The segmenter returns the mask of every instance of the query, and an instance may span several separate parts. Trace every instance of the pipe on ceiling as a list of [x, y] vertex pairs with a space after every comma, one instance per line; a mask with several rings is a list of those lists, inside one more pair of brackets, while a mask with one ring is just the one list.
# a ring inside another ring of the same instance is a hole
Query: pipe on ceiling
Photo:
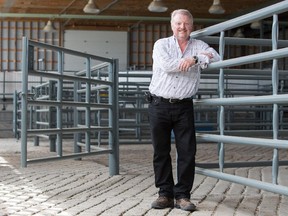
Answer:
[[[155, 17], [135, 16], [117, 16], [97, 15], [87, 15], [67, 14], [44, 14], [24, 13], [26, 14], [20, 13], [0, 13], [0, 17], [3, 18], [32, 18], [59, 19], [83, 19], [100, 20], [104, 20], [125, 21], [140, 21], [138, 20], [145, 21], [170, 21], [170, 16], [168, 17]], [[219, 23], [227, 20], [225, 19], [216, 19], [200, 18], [196, 18], [195, 17], [194, 22], [201, 23]]]

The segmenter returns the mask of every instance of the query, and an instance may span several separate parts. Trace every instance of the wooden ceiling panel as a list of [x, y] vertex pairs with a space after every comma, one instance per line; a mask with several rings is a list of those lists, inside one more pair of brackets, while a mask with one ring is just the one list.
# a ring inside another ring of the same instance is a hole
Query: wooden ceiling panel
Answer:
[[100, 25], [105, 26], [105, 25], [119, 27], [125, 27], [132, 25], [141, 21], [141, 19], [131, 19], [131, 17], [165, 17], [169, 20], [170, 15], [173, 10], [180, 8], [184, 8], [190, 10], [195, 18], [222, 20], [229, 19], [264, 7], [282, 1], [268, 0], [221, 0], [222, 5], [226, 11], [224, 14], [218, 15], [209, 14], [208, 10], [214, 0], [162, 0], [167, 6], [169, 8], [167, 12], [161, 13], [155, 13], [148, 11], [147, 7], [152, 0], [94, 0], [101, 11], [99, 15], [91, 15], [94, 16], [121, 16], [121, 20], [110, 20], [109, 22], [105, 21], [89, 19], [85, 20], [84, 18], [79, 19], [79, 15], [85, 16], [86, 15], [83, 11], [84, 6], [87, 4], [88, 0], [9, 0], [0, 0], [0, 13], [2, 13], [2, 19], [5, 19], [5, 14], [12, 13], [17, 14], [16, 18], [20, 18], [27, 19], [29, 14], [39, 14], [39, 19], [45, 19], [52, 18], [59, 19], [60, 15], [71, 15], [72, 17], [63, 21], [67, 26], [71, 25], [84, 26]]

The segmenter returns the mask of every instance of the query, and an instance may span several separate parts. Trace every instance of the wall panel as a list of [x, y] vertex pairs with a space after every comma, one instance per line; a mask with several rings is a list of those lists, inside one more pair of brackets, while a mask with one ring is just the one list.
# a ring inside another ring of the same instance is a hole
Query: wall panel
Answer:
[[[25, 36], [33, 40], [47, 43], [57, 45], [61, 44], [59, 37], [59, 31], [56, 31], [55, 33], [46, 33], [42, 31], [42, 30], [46, 23], [45, 21], [34, 21], [6, 20], [2, 20], [0, 23], [0, 63], [1, 61], [0, 72], [5, 71], [9, 72], [14, 71], [21, 71], [22, 41], [22, 37]], [[39, 49], [35, 54], [35, 67], [37, 67], [38, 61], [39, 58], [43, 58], [47, 69], [51, 70], [55, 70], [55, 61], [57, 61], [57, 57], [44, 58], [45, 56], [41, 56]], [[60, 24], [56, 22], [54, 26], [59, 30]], [[49, 41], [45, 40], [49, 36]]]

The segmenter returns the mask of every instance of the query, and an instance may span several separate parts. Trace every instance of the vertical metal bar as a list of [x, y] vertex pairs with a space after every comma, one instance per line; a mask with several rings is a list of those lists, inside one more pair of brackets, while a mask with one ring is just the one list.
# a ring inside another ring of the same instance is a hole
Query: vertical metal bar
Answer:
[[7, 21], [7, 35], [8, 33], [7, 38], [8, 36], [7, 45], [7, 70], [10, 71], [10, 57], [9, 52], [11, 52], [11, 47], [10, 49], [11, 45], [10, 44], [12, 40], [10, 38], [11, 28], [10, 30], [11, 26], [11, 21]]
[[[57, 128], [61, 130], [62, 130], [62, 102], [63, 84], [63, 78], [61, 77], [57, 82], [58, 86], [57, 91], [57, 101], [61, 102], [59, 103], [61, 104], [57, 106], [56, 112]], [[61, 133], [57, 133], [57, 152], [58, 156], [62, 156], [63, 155], [62, 140], [62, 133], [60, 132]], [[61, 75], [63, 75], [63, 63], [64, 65], [63, 56], [63, 52], [59, 51], [58, 52], [58, 73]]]
[[[6, 71], [3, 71], [3, 93], [2, 98], [5, 99], [6, 92], [5, 88], [6, 90]], [[4, 102], [3, 104], [3, 106], [2, 110], [6, 110], [6, 106]]]
[[28, 116], [27, 111], [27, 107], [28, 81], [28, 60], [27, 62], [28, 56], [28, 39], [25, 37], [23, 37], [22, 46], [22, 85], [21, 104], [22, 104], [21, 111], [21, 167], [27, 167], [27, 120]]
[[[223, 104], [219, 109], [218, 119], [220, 135], [222, 135], [224, 134], [225, 124], [224, 122], [225, 118], [225, 112]], [[221, 172], [223, 172], [224, 166], [224, 156], [225, 158], [224, 143], [222, 142], [218, 144], [219, 162], [220, 173]], [[224, 73], [223, 68], [220, 68], [219, 77], [218, 89], [219, 93], [219, 98], [223, 98], [224, 96]], [[223, 30], [220, 35], [219, 48], [219, 52], [221, 60], [223, 60], [224, 53], [225, 47], [225, 42], [224, 37], [225, 33]]]
[[[91, 110], [90, 106], [85, 108], [85, 124], [87, 128], [90, 128], [91, 126]], [[90, 148], [91, 142], [91, 134], [90, 130], [89, 130], [85, 132], [85, 140], [86, 152], [90, 152], [91, 150], [91, 146]], [[85, 102], [89, 104], [91, 103], [91, 82], [86, 82], [86, 89]], [[86, 78], [91, 79], [91, 60], [90, 58], [86, 58]]]
[[[135, 115], [136, 124], [139, 125], [141, 122], [141, 112], [136, 112]], [[139, 141], [142, 139], [140, 138], [141, 136], [140, 131], [141, 133], [141, 127], [137, 126], [136, 129], [136, 139], [137, 137]], [[140, 102], [141, 98], [139, 94], [137, 93], [136, 100], [136, 107], [139, 108], [140, 108]], [[138, 93], [140, 90], [139, 85], [137, 85], [137, 91]]]
[[[274, 184], [277, 184], [278, 182], [279, 162], [279, 150], [275, 147], [273, 151], [272, 176], [272, 180]], [[277, 50], [278, 35], [279, 28], [278, 17], [277, 13], [273, 15], [272, 34], [272, 48], [273, 50]], [[278, 91], [278, 84], [279, 80], [278, 73], [278, 59], [273, 59], [272, 74], [272, 79], [273, 95], [277, 95]], [[278, 124], [279, 118], [278, 113], [279, 109], [278, 108], [278, 104], [274, 103], [273, 106], [273, 120], [272, 118], [273, 124], [273, 139], [278, 139], [278, 132], [279, 122]]]
[[[81, 148], [82, 147], [78, 146], [78, 141], [80, 141], [81, 134], [79, 133], [74, 133], [74, 153], [78, 153], [81, 152]], [[78, 127], [79, 121], [79, 112], [77, 108], [78, 107], [73, 107], [73, 116], [74, 118], [73, 125], [75, 128]], [[80, 82], [78, 81], [74, 81], [74, 89], [73, 93], [74, 97], [74, 101], [77, 102], [79, 101], [79, 95], [77, 91], [79, 88], [80, 90]]]
[[[3, 31], [4, 33], [3, 28], [3, 22], [1, 19], [0, 24], [0, 39], [1, 37], [0, 44], [0, 61], [3, 62], [3, 38], [2, 40], [3, 36]], [[3, 64], [0, 64], [0, 71], [3, 71]]]
[[18, 119], [17, 120], [18, 115], [18, 111], [17, 107], [18, 103], [18, 96], [17, 96], [18, 94], [16, 89], [13, 94], [13, 133], [15, 138], [19, 138], [17, 136], [17, 128], [18, 130], [17, 125], [18, 127], [17, 123]]
[[[49, 110], [47, 114], [48, 116], [49, 128], [56, 128], [57, 126], [57, 110], [55, 107], [49, 106]], [[47, 94], [49, 95], [49, 100], [54, 101], [52, 100], [57, 100], [57, 92], [55, 92], [56, 84], [54, 80], [50, 80], [49, 83], [48, 88], [48, 92], [43, 92], [44, 95]], [[57, 135], [53, 134], [51, 134], [50, 136], [49, 134], [50, 147], [50, 151], [52, 152], [56, 152], [57, 139]], [[40, 89], [42, 89], [41, 87]]]
[[109, 146], [112, 150], [112, 153], [109, 154], [109, 172], [111, 176], [114, 175], [118, 175], [119, 173], [119, 138], [118, 113], [118, 60], [114, 58], [112, 65], [109, 66], [109, 79], [112, 83], [112, 86], [109, 86], [109, 104], [112, 104], [112, 108], [109, 109], [109, 125], [112, 129], [112, 131], [109, 131]]
[[[95, 117], [97, 121], [97, 126], [101, 126], [101, 115], [102, 111], [100, 110], [98, 110], [95, 115]], [[97, 90], [96, 97], [96, 103], [100, 103], [101, 99], [100, 91], [102, 90]], [[102, 145], [101, 144], [101, 131], [98, 131], [97, 134], [97, 138], [98, 146]], [[97, 79], [101, 79], [100, 73], [102, 72], [99, 69], [97, 72]]]

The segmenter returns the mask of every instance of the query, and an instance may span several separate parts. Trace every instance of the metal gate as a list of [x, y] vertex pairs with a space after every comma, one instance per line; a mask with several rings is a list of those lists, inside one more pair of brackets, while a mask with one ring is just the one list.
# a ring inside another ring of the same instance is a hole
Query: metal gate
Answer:
[[[22, 92], [15, 92], [14, 99], [14, 125], [16, 125], [14, 131], [21, 136], [21, 163], [22, 167], [26, 167], [27, 163], [74, 158], [80, 158], [91, 155], [100, 154], [109, 154], [109, 161], [110, 175], [115, 175], [119, 173], [119, 154], [118, 129], [118, 60], [101, 57], [50, 45], [29, 40], [24, 36], [23, 41], [22, 66]], [[58, 71], [42, 71], [34, 69], [37, 62], [34, 55], [36, 49], [45, 50], [58, 57]], [[36, 158], [28, 158], [27, 142], [29, 137], [34, 137], [35, 141], [35, 145], [39, 145], [39, 138], [48, 138], [50, 141], [50, 148], [51, 152], [56, 152], [56, 155]], [[64, 71], [64, 59], [70, 57], [84, 58], [86, 65], [86, 70], [75, 72]], [[71, 144], [73, 151], [69, 153], [64, 154], [63, 149], [63, 140], [64, 136], [68, 136], [72, 139]], [[106, 142], [97, 143], [96, 139], [98, 133], [105, 133], [107, 138]], [[95, 120], [100, 111], [104, 121], [99, 121]], [[40, 84], [31, 86], [31, 80], [38, 80]], [[92, 67], [92, 63], [96, 63], [96, 67]]]

